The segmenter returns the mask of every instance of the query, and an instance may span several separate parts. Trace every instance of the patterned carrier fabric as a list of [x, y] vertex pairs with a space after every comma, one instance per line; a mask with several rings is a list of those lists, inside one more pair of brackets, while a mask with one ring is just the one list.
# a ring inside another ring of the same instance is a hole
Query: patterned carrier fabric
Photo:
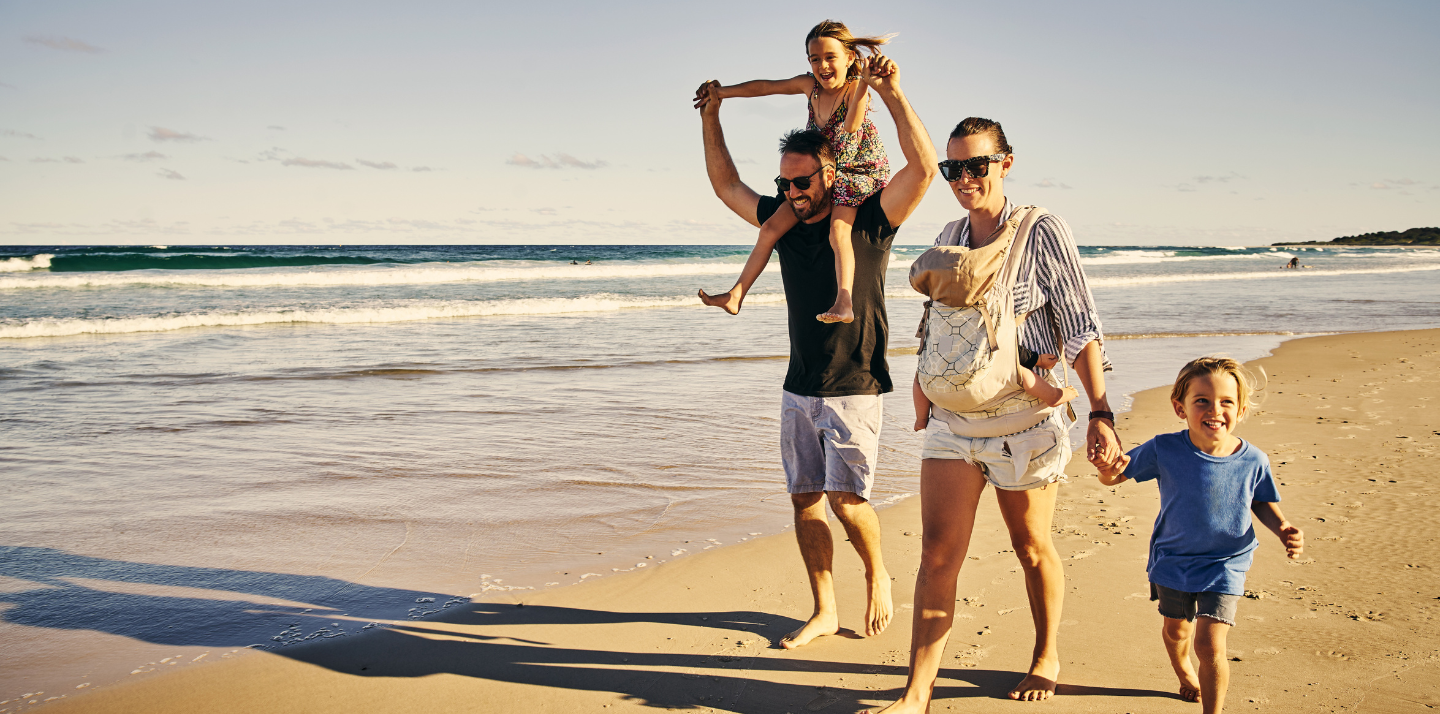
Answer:
[[932, 390], [942, 392], [963, 392], [990, 364], [993, 359], [983, 314], [977, 308], [955, 308], [932, 302], [929, 308], [931, 312], [927, 327], [928, 338], [923, 342], [917, 366], [922, 384]]
[[[817, 121], [813, 101], [807, 101], [809, 116], [806, 129], [820, 132], [828, 139], [836, 158], [837, 175], [833, 190], [833, 201], [839, 205], [857, 207], [873, 194], [886, 186], [890, 177], [889, 162], [876, 128], [868, 117], [868, 111], [858, 132], [848, 133], [842, 131], [848, 102], [842, 101], [822, 128]], [[820, 89], [817, 81], [811, 96]]]

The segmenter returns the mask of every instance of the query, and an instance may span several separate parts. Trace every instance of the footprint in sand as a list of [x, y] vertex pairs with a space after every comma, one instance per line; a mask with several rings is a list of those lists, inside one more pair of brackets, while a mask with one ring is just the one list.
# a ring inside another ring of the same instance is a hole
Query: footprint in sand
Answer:
[[1270, 655], [1279, 654], [1280, 650], [1274, 647], [1268, 647], [1266, 648], [1260, 648], [1253, 651], [1254, 654], [1259, 655]]
[[816, 698], [806, 705], [806, 711], [819, 711], [840, 701], [839, 697], [827, 690], [822, 688], [819, 694]]

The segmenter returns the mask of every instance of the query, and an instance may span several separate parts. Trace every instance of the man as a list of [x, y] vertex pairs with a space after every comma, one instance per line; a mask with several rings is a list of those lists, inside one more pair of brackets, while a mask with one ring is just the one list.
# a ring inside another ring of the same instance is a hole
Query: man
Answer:
[[906, 164], [885, 188], [860, 205], [852, 233], [855, 257], [853, 304], [856, 319], [850, 323], [821, 323], [814, 316], [828, 310], [836, 292], [834, 253], [828, 239], [835, 165], [825, 138], [817, 132], [790, 132], [782, 142], [779, 181], [784, 199], [760, 195], [742, 182], [726, 146], [719, 120], [720, 97], [711, 90], [701, 105], [707, 172], [717, 196], [734, 212], [757, 228], [777, 210], [792, 210], [801, 221], [777, 243], [789, 315], [790, 361], [782, 395], [782, 460], [795, 514], [796, 533], [814, 599], [814, 612], [807, 622], [782, 640], [782, 647], [795, 649], [820, 636], [839, 632], [833, 585], [833, 543], [824, 506], [827, 499], [865, 565], [868, 597], [864, 631], [868, 637], [884, 631], [893, 614], [889, 577], [882, 561], [878, 518], [869, 502], [878, 453], [878, 435], [882, 418], [881, 395], [893, 389], [886, 361], [888, 337], [884, 298], [885, 272], [896, 230], [915, 210], [938, 171], [935, 151], [924, 128], [899, 87], [899, 72], [887, 57], [876, 56], [870, 84], [894, 118]]

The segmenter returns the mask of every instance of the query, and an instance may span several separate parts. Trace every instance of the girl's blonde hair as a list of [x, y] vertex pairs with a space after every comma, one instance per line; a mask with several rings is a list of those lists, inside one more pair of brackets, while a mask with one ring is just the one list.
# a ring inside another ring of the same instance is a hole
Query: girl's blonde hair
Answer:
[[1182, 368], [1172, 388], [1171, 397], [1172, 401], [1183, 403], [1191, 380], [1197, 377], [1209, 374], [1218, 375], [1227, 374], [1233, 377], [1237, 385], [1238, 409], [1243, 413], [1250, 405], [1254, 391], [1250, 374], [1242, 364], [1235, 360], [1222, 355], [1211, 355], [1192, 360]]
[[[873, 54], [878, 54], [878, 47], [887, 43], [894, 37], [894, 33], [880, 36], [854, 36], [844, 23], [837, 21], [826, 19], [812, 28], [806, 36], [804, 43], [807, 53], [810, 41], [824, 37], [834, 39], [840, 42], [848, 52], [858, 54], [859, 48], [863, 47], [867, 49]], [[852, 62], [847, 72], [847, 77], [853, 77], [856, 73], [855, 66]]]

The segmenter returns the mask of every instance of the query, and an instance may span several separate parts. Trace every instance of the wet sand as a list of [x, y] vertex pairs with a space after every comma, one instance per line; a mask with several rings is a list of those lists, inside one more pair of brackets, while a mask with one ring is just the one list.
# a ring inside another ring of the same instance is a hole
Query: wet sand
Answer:
[[[792, 535], [779, 535], [716, 549], [654, 568], [535, 594], [453, 606], [428, 619], [392, 622], [381, 631], [196, 663], [158, 663], [131, 682], [90, 692], [47, 692], [34, 696], [47, 712], [598, 711], [672, 709], [737, 712], [849, 712], [890, 701], [904, 683], [913, 583], [919, 552], [918, 498], [881, 511], [886, 562], [895, 580], [896, 621], [879, 637], [828, 636], [792, 653], [773, 646], [809, 613], [809, 595]], [[1440, 447], [1439, 388], [1430, 373], [1440, 342], [1440, 330], [1323, 336], [1287, 342], [1273, 356], [1254, 362], [1270, 376], [1265, 401], [1238, 432], [1272, 456], [1287, 516], [1307, 530], [1306, 557], [1288, 562], [1271, 534], [1264, 531], [1231, 642], [1230, 711], [1311, 712], [1422, 712], [1440, 708], [1440, 512], [1434, 506], [1440, 487], [1434, 456]], [[1046, 703], [1014, 703], [1002, 699], [1026, 667], [1032, 634], [1023, 583], [993, 500], [985, 499], [959, 592], [958, 615], [933, 711], [1198, 712], [1199, 706], [1181, 701], [1159, 637], [1160, 619], [1147, 599], [1144, 560], [1159, 497], [1151, 484], [1102, 488], [1083, 459], [1075, 459], [1055, 516], [1055, 540], [1068, 572], [1059, 696]], [[1180, 427], [1161, 389], [1141, 393], [1119, 425], [1126, 446]], [[864, 608], [860, 565], [852, 550], [837, 542], [837, 582], [842, 627], [858, 628]], [[32, 709], [12, 699], [0, 711]], [[343, 621], [333, 613], [312, 613], [327, 623]]]

